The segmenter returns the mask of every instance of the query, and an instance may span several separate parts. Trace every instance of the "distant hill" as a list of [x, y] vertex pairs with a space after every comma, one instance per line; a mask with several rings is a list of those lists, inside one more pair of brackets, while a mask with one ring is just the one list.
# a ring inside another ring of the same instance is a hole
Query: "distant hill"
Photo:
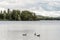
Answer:
[[37, 15], [37, 20], [60, 20], [60, 17], [53, 17], [47, 16]]

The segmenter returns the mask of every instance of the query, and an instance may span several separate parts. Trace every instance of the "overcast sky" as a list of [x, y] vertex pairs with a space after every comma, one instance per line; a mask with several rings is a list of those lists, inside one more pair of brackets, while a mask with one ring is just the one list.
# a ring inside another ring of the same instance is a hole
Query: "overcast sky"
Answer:
[[35, 12], [38, 16], [38, 14], [42, 15], [53, 16], [60, 16], [60, 1], [58, 0], [0, 0], [0, 10], [4, 10], [9, 8], [10, 9], [16, 9], [25, 10], [29, 10]]

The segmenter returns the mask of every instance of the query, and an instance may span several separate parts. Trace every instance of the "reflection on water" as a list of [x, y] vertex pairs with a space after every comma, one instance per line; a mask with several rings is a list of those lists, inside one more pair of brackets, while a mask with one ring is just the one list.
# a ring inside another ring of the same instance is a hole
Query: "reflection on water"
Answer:
[[[1, 21], [0, 24], [0, 40], [60, 40], [60, 21], [22, 21], [24, 22], [20, 21], [13, 21], [15, 22], [8, 21], [10, 22], [6, 21]], [[24, 36], [23, 37], [23, 35], [24, 35]], [[41, 37], [38, 37], [39, 36]]]
[[[33, 31], [30, 32], [29, 30], [29, 32], [25, 31], [26, 32], [22, 31], [8, 31], [8, 39], [13, 40], [35, 40], [39, 39], [41, 37], [38, 38], [36, 34], [35, 36], [34, 33], [36, 31], [31, 32]], [[23, 36], [23, 34], [24, 34], [24, 35]]]

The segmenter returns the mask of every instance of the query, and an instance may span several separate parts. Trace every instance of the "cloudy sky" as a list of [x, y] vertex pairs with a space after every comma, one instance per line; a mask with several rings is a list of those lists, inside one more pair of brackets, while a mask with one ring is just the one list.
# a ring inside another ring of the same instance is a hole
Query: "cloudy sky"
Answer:
[[60, 1], [58, 0], [0, 0], [0, 10], [4, 10], [9, 8], [10, 9], [16, 9], [25, 10], [29, 10], [34, 12], [38, 15], [42, 15], [47, 16], [45, 15], [50, 16], [60, 16]]

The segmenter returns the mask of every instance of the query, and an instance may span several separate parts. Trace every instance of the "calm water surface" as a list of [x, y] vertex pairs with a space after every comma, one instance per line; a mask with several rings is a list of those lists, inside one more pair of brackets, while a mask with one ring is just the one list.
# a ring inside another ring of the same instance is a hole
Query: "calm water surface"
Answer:
[[[0, 21], [0, 40], [60, 40], [60, 21]], [[40, 37], [35, 36], [34, 33], [39, 34], [40, 34]], [[28, 35], [26, 36], [22, 36], [22, 34], [23, 34], [26, 33]]]

